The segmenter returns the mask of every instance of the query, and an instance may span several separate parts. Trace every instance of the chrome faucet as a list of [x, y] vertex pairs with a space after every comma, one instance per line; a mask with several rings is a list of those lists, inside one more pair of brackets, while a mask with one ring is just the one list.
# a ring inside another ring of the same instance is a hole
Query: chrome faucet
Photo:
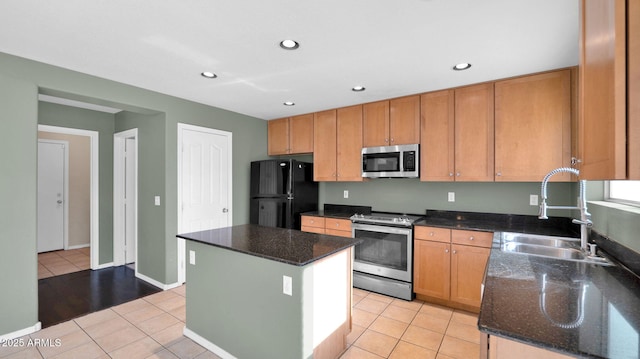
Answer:
[[583, 251], [590, 255], [595, 255], [595, 245], [590, 245], [588, 242], [588, 227], [592, 227], [591, 214], [587, 211], [586, 190], [586, 180], [579, 180], [580, 190], [579, 197], [577, 206], [553, 206], [547, 205], [547, 185], [550, 178], [557, 173], [566, 172], [579, 176], [579, 170], [574, 168], [562, 167], [553, 170], [546, 175], [543, 180], [541, 186], [541, 193], [542, 201], [540, 205], [539, 219], [548, 219], [547, 212], [548, 209], [559, 209], [580, 210], [580, 219], [573, 219], [571, 223], [580, 224], [580, 233], [581, 247]]

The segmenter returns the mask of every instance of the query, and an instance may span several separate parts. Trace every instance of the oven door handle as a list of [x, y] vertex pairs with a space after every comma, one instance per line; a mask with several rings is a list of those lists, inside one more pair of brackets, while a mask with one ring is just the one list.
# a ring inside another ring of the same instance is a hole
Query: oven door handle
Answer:
[[355, 230], [362, 230], [374, 232], [388, 233], [395, 234], [399, 234], [411, 236], [412, 232], [412, 228], [395, 227], [380, 225], [376, 225], [357, 223], [352, 223], [352, 227], [353, 237], [355, 237]]

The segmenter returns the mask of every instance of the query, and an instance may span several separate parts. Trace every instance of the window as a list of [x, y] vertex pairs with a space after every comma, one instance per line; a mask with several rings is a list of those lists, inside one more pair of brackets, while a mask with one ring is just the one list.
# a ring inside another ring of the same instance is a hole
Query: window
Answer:
[[608, 191], [607, 200], [625, 203], [633, 205], [640, 206], [640, 181], [608, 181]]

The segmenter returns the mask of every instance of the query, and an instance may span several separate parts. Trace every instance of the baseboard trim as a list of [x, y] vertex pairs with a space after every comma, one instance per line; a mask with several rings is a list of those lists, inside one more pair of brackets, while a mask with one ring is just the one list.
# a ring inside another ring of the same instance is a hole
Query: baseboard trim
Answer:
[[97, 270], [107, 268], [113, 267], [114, 265], [114, 263], [112, 262], [107, 262], [109, 263], [100, 264], [96, 266], [91, 268], [93, 270]]
[[183, 332], [184, 336], [188, 337], [198, 344], [217, 355], [218, 356], [223, 359], [238, 359], [232, 355], [203, 337], [192, 331], [185, 326]]
[[90, 247], [90, 244], [81, 244], [79, 245], [70, 246], [65, 250], [72, 250], [84, 248]]
[[0, 343], [9, 340], [21, 337], [38, 331], [41, 330], [41, 322], [38, 322], [33, 326], [16, 331], [2, 335], [0, 335]]
[[160, 282], [136, 271], [135, 276], [135, 277], [144, 281], [154, 286], [163, 290], [169, 290], [180, 286], [181, 284], [177, 282], [176, 283], [166, 284]]

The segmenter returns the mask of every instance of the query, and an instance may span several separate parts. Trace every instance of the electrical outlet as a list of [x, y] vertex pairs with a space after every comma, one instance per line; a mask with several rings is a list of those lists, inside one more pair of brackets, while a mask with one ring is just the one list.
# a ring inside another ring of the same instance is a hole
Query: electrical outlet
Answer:
[[349, 198], [349, 192], [348, 190], [344, 190], [343, 192], [343, 196], [345, 199]]
[[191, 250], [189, 252], [189, 262], [191, 265], [195, 265], [196, 263], [195, 255], [195, 251]]
[[285, 294], [291, 296], [292, 296], [292, 278], [288, 276], [283, 275], [283, 294]]
[[532, 206], [538, 206], [538, 195], [532, 194], [531, 193], [529, 204]]
[[155, 206], [160, 206], [160, 196], [155, 196], [154, 198], [154, 202]]
[[448, 192], [448, 202], [455, 202], [455, 192]]

